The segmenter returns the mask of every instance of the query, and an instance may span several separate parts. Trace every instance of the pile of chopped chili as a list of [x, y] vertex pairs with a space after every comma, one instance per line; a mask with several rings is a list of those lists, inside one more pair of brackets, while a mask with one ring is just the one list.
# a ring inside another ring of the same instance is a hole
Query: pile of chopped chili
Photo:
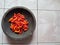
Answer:
[[25, 16], [19, 13], [16, 14], [15, 12], [13, 15], [9, 20], [10, 24], [11, 22], [10, 26], [11, 30], [16, 33], [21, 34], [22, 34], [24, 30], [25, 33], [28, 29], [28, 22], [25, 17]]

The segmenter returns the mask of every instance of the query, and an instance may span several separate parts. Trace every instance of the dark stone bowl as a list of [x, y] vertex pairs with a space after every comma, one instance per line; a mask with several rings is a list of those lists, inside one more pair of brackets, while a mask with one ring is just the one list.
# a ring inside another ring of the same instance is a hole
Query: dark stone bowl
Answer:
[[[7, 11], [6, 12], [3, 17], [2, 20], [1, 24], [2, 26], [3, 32], [10, 38], [16, 40], [20, 40], [30, 37], [32, 35], [33, 35], [34, 30], [36, 25], [36, 22], [34, 14], [28, 9], [24, 7], [14, 7], [12, 8]], [[10, 24], [8, 21], [10, 17], [11, 18], [12, 17], [14, 13], [20, 13], [24, 15], [28, 21], [29, 23], [29, 27], [28, 31], [24, 32], [22, 33], [24, 34], [17, 34], [11, 31], [10, 26], [9, 28]]]

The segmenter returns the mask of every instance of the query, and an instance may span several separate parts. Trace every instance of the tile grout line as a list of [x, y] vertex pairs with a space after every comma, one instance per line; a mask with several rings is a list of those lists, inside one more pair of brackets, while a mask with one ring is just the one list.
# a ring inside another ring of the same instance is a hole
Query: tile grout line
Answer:
[[38, 44], [41, 43], [60, 43], [60, 42], [38, 42]]
[[[60, 11], [60, 10], [54, 10], [42, 9], [37, 9], [40, 11]], [[1, 9], [9, 9], [11, 8], [0, 8]], [[38, 10], [36, 9], [30, 9], [33, 10]], [[5, 7], [5, 3], [4, 6]]]
[[[9, 8], [0, 8], [1, 9], [11, 9]], [[29, 9], [32, 10], [38, 10], [36, 9]]]
[[4, 1], [4, 10], [5, 8], [5, 0]]
[[37, 45], [38, 45], [38, 0], [37, 1]]
[[37, 9], [40, 11], [60, 11], [60, 10], [55, 10], [43, 9]]
[[[60, 10], [54, 10], [42, 9], [37, 9], [40, 11], [60, 11]], [[1, 9], [11, 9], [9, 8], [0, 8]], [[38, 10], [36, 9], [30, 9], [33, 10]]]
[[3, 30], [2, 32], [2, 45], [3, 45]]
[[[4, 4], [3, 13], [5, 12], [5, 0], [4, 0]], [[2, 33], [2, 45], [3, 45], [3, 31]]]
[[[2, 32], [2, 45], [3, 45], [3, 30]], [[3, 9], [3, 14], [4, 12], [4, 8], [0, 8]], [[5, 0], [4, 1], [4, 5], [5, 5]], [[4, 7], [5, 7], [6, 6], [4, 6]]]
[[[29, 44], [27, 43], [10, 43], [13, 44]], [[11, 44], [9, 43], [2, 43], [5, 44]], [[33, 43], [31, 44], [37, 44], [35, 43], [37, 42]]]

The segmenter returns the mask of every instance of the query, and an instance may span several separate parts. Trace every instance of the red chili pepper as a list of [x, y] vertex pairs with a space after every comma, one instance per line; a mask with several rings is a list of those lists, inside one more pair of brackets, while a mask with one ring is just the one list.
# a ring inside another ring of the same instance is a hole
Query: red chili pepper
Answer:
[[23, 27], [24, 31], [27, 31], [28, 27], [29, 26], [25, 25]]
[[24, 33], [23, 32], [23, 31], [27, 31], [28, 29], [28, 22], [25, 18], [25, 16], [19, 13], [16, 14], [15, 12], [14, 14], [9, 20], [9, 22], [11, 22], [10, 28], [11, 28], [13, 32], [20, 34]]

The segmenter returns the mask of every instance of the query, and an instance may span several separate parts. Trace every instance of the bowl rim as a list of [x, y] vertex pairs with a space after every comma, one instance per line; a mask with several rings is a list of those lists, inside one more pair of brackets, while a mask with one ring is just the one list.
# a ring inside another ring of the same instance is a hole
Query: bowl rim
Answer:
[[6, 34], [4, 30], [2, 25], [3, 19], [9, 11], [10, 11], [17, 8], [21, 8], [26, 10], [32, 14], [34, 21], [35, 24], [34, 29], [33, 31], [34, 32], [36, 25], [36, 19], [32, 11], [29, 9], [25, 7], [21, 6], [17, 6], [15, 7], [10, 8], [5, 12], [4, 13], [4, 14], [2, 18], [1, 25], [3, 31], [6, 35], [8, 37], [11, 39], [17, 40], [21, 40], [29, 37], [33, 35], [33, 33], [31, 35], [27, 37], [23, 38], [18, 39], [20, 38], [16, 39], [15, 39]]

